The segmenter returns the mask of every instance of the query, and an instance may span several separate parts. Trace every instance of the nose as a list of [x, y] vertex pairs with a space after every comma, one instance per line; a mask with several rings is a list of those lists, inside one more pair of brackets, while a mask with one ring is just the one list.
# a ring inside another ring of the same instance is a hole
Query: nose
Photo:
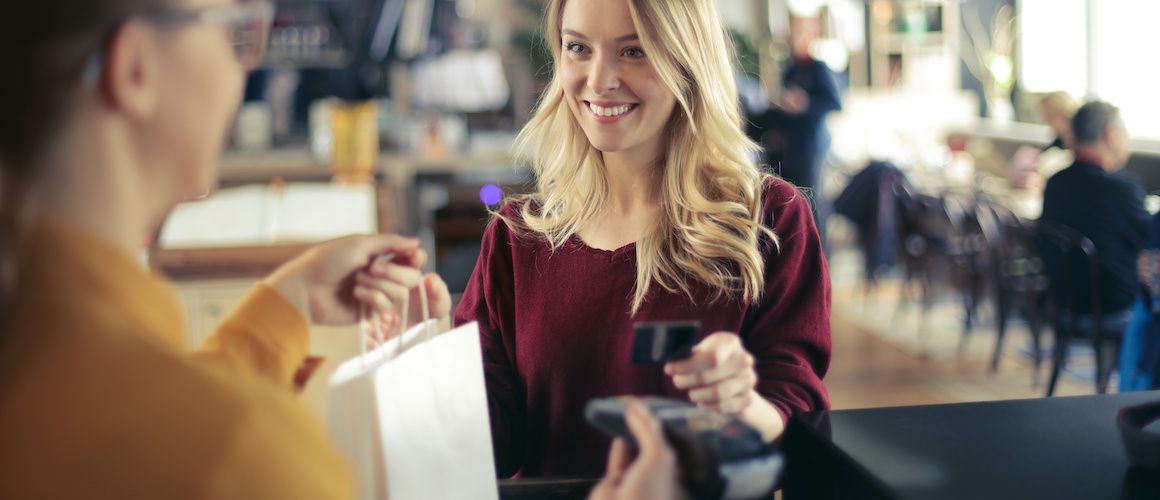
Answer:
[[597, 54], [594, 59], [592, 64], [589, 69], [588, 82], [588, 86], [593, 93], [599, 96], [606, 95], [618, 89], [621, 84], [619, 76], [618, 60], [614, 56], [610, 56], [603, 54]]

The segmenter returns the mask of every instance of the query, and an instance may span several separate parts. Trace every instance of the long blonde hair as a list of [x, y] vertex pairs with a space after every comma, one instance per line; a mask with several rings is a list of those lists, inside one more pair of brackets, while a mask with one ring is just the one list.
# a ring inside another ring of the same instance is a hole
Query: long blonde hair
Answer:
[[[636, 243], [637, 276], [631, 312], [637, 312], [653, 283], [670, 292], [681, 291], [693, 299], [692, 283], [699, 282], [716, 291], [713, 301], [725, 296], [750, 301], [758, 299], [764, 284], [764, 260], [758, 244], [760, 234], [767, 234], [775, 246], [777, 238], [761, 221], [763, 187], [769, 176], [752, 162], [759, 147], [742, 132], [742, 117], [734, 74], [732, 46], [712, 0], [627, 0], [641, 43], [651, 65], [665, 86], [676, 96], [677, 105], [666, 127], [661, 192], [663, 214], [653, 230]], [[601, 153], [591, 145], [566, 103], [559, 68], [562, 49], [562, 16], [565, 0], [549, 0], [545, 35], [557, 69], [533, 116], [517, 138], [516, 153], [534, 169], [538, 192], [516, 199], [522, 201], [521, 220], [503, 218], [516, 233], [532, 232], [544, 238], [557, 250], [587, 224], [595, 220], [609, 195]]]

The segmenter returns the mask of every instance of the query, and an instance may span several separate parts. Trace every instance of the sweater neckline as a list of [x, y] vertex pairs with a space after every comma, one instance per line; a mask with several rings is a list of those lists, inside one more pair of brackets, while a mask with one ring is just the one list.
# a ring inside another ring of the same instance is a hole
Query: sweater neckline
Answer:
[[611, 258], [627, 254], [635, 254], [636, 242], [631, 242], [615, 249], [602, 249], [593, 247], [588, 244], [578, 235], [574, 234], [571, 239], [576, 246], [587, 253]]

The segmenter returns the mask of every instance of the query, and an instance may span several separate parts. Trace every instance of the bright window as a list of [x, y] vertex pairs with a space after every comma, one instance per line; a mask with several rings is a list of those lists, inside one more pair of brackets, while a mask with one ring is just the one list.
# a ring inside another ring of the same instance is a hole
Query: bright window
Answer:
[[1160, 66], [1157, 62], [1157, 51], [1160, 47], [1160, 32], [1155, 23], [1160, 17], [1160, 2], [1153, 0], [1097, 0], [1095, 4], [1094, 28], [1093, 91], [1096, 96], [1119, 107], [1131, 134], [1137, 136], [1160, 137]]
[[[1160, 138], [1160, 65], [1156, 64], [1156, 51], [1160, 46], [1160, 30], [1155, 27], [1155, 20], [1160, 18], [1160, 0], [1021, 0], [1017, 2], [1020, 33], [1020, 83], [1026, 92], [1041, 93], [1062, 90], [1077, 96], [1094, 96], [1118, 106], [1130, 131], [1134, 136]], [[1093, 56], [1090, 74], [1088, 70], [1089, 50]]]

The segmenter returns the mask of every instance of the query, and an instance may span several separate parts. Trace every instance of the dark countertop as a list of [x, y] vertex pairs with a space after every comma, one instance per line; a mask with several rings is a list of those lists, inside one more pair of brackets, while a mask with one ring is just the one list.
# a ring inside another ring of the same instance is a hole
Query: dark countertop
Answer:
[[784, 483], [787, 500], [804, 498], [963, 499], [1033, 499], [1107, 498], [1111, 499], [1160, 498], [1160, 472], [1130, 471], [1115, 422], [1119, 407], [1160, 400], [1160, 391], [1144, 393], [825, 412], [802, 415], [792, 420], [783, 446], [789, 460]]

